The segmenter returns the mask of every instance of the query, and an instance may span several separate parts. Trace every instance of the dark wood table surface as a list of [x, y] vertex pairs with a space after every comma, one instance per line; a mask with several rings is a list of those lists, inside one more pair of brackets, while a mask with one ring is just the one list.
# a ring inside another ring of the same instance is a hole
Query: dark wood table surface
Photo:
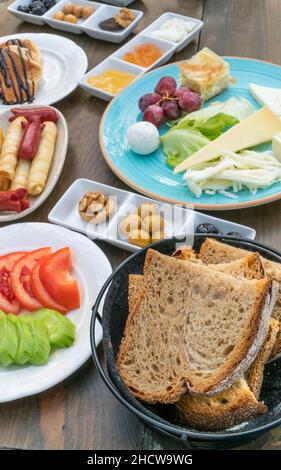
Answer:
[[[90, 359], [75, 375], [51, 390], [37, 396], [0, 406], [0, 449], [167, 449], [183, 449], [183, 445], [151, 431], [126, 410], [106, 389]], [[246, 56], [281, 63], [281, 8], [279, 0], [138, 0], [131, 4], [132, 8], [143, 10], [144, 16], [136, 31], [140, 31], [164, 12], [171, 11], [202, 19], [206, 24], [199, 38], [173, 57], [173, 61], [187, 58], [206, 45], [221, 55]], [[116, 187], [128, 189], [110, 170], [103, 159], [98, 142], [98, 126], [107, 103], [90, 96], [78, 88], [73, 94], [56, 105], [67, 119], [69, 130], [69, 147], [66, 162], [59, 181], [50, 197], [35, 213], [22, 220], [27, 221], [47, 221], [48, 213], [72, 182], [79, 177], [87, 177]], [[86, 51], [90, 69], [117, 49], [118, 45], [95, 40], [85, 35], [74, 35], [60, 32], [45, 26], [37, 26], [19, 21], [6, 11], [10, 1], [0, 0], [0, 35], [28, 32], [44, 32], [64, 35], [72, 39]], [[215, 215], [254, 227], [257, 231], [257, 239], [271, 246], [281, 249], [281, 201], [265, 206], [229, 212], [220, 212]], [[277, 429], [245, 447], [250, 448], [281, 448], [281, 429]], [[130, 254], [105, 243], [99, 242], [114, 268]]]

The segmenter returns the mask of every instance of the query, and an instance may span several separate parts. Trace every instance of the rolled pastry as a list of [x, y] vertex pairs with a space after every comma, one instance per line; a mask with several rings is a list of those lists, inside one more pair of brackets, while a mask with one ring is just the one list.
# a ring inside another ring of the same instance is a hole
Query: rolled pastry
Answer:
[[11, 185], [11, 190], [15, 190], [21, 188], [27, 189], [26, 188], [29, 174], [31, 165], [31, 161], [30, 160], [18, 159], [18, 161], [15, 172], [15, 175]]
[[2, 146], [4, 138], [3, 131], [1, 127], [0, 130], [0, 156], [1, 154]]
[[9, 190], [10, 186], [10, 182], [11, 183], [9, 178], [1, 177], [0, 178], [0, 191], [5, 191]]
[[32, 159], [31, 167], [27, 183], [27, 190], [30, 195], [37, 196], [42, 192], [45, 186], [49, 171], [52, 161], [54, 154], [56, 140], [57, 134], [57, 129], [56, 124], [50, 121], [46, 121], [41, 135], [41, 138], [37, 152], [33, 160]]
[[21, 140], [23, 132], [22, 126], [22, 122], [26, 122], [26, 119], [23, 117], [18, 117], [12, 122], [8, 128], [6, 136], [4, 139], [1, 152], [0, 161], [0, 177], [8, 178], [11, 182], [14, 178], [16, 165], [18, 160], [17, 155]]

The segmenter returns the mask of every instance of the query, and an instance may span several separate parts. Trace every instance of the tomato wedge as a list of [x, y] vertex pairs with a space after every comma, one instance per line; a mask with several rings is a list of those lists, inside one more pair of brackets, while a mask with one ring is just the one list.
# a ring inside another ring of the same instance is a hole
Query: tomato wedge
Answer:
[[11, 272], [13, 267], [16, 262], [26, 254], [26, 252], [14, 252], [0, 257], [0, 309], [7, 313], [19, 314], [18, 313], [21, 307], [19, 302], [15, 296], [11, 286]]
[[43, 260], [40, 264], [39, 273], [40, 279], [44, 287], [53, 299], [58, 303], [69, 310], [80, 308], [80, 295], [77, 281], [71, 276], [70, 272], [72, 265], [71, 251], [69, 247], [65, 247], [52, 254]]
[[42, 307], [41, 303], [37, 300], [32, 289], [30, 282], [30, 275], [31, 271], [38, 261], [45, 257], [51, 253], [51, 249], [52, 248], [48, 247], [38, 249], [27, 254], [18, 260], [13, 267], [11, 274], [11, 284], [13, 292], [15, 296], [22, 306], [30, 311], [36, 310]]
[[38, 263], [32, 270], [30, 280], [31, 286], [34, 293], [36, 297], [40, 301], [43, 306], [59, 312], [62, 314], [66, 314], [68, 310], [66, 308], [59, 304], [55, 302], [44, 287], [40, 279], [39, 275], [40, 263]]

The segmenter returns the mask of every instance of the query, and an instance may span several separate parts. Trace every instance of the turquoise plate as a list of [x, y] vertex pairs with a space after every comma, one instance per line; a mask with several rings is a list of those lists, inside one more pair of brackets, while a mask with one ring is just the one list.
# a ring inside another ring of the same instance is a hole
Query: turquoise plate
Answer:
[[[185, 184], [181, 175], [174, 175], [172, 170], [165, 162], [165, 156], [161, 147], [151, 155], [145, 156], [140, 156], [131, 151], [126, 142], [126, 132], [130, 125], [141, 119], [141, 114], [138, 107], [138, 99], [146, 93], [152, 92], [160, 78], [167, 75], [171, 75], [179, 82], [179, 70], [178, 65], [174, 63], [159, 68], [142, 76], [130, 85], [109, 104], [103, 116], [100, 126], [100, 144], [105, 160], [116, 175], [128, 185], [137, 191], [151, 197], [168, 202], [194, 206], [198, 209], [207, 210], [227, 210], [253, 206], [270, 202], [281, 198], [281, 181], [266, 189], [260, 189], [254, 196], [247, 190], [240, 191], [236, 200], [219, 194], [211, 195], [203, 194], [200, 198], [196, 198], [189, 190]], [[213, 101], [224, 101], [232, 96], [247, 98], [254, 106], [256, 110], [261, 106], [251, 97], [249, 90], [249, 83], [254, 83], [260, 85], [281, 88], [281, 67], [271, 63], [245, 58], [226, 58], [230, 65], [231, 73], [237, 83], [213, 99]], [[270, 149], [272, 144], [267, 144], [258, 147], [262, 150]], [[167, 129], [163, 126], [160, 133], [165, 133]]]

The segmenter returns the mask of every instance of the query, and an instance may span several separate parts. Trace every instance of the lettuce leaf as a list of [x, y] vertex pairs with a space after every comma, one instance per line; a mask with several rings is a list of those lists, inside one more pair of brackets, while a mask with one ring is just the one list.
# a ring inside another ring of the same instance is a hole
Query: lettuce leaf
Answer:
[[222, 113], [236, 118], [240, 121], [250, 116], [254, 111], [252, 104], [246, 99], [242, 97], [238, 99], [233, 97], [225, 101], [221, 102], [214, 102], [205, 107], [191, 113], [169, 124], [172, 126], [176, 125], [181, 122], [182, 123], [185, 121], [204, 120], [208, 119], [220, 113]]
[[208, 144], [210, 140], [206, 137], [197, 129], [190, 127], [188, 128], [180, 129], [174, 128], [170, 130], [163, 136], [160, 139], [163, 145], [163, 149], [166, 156], [168, 165], [175, 167], [181, 162], [204, 146]]
[[205, 120], [197, 120], [193, 121], [192, 126], [197, 129], [206, 137], [211, 140], [213, 140], [220, 136], [220, 135], [231, 127], [239, 123], [238, 119], [234, 117], [223, 113], [220, 113], [216, 115]]

